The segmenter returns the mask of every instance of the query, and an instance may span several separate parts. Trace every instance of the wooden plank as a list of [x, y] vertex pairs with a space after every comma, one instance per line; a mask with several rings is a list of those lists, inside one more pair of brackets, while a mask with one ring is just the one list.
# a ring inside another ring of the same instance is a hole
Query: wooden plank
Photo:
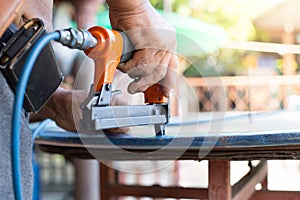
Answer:
[[231, 199], [232, 194], [231, 190], [230, 179], [230, 161], [219, 160], [213, 161], [209, 160], [209, 178], [208, 195], [208, 199], [215, 200], [227, 200]]
[[[97, 138], [93, 137], [89, 138], [88, 135], [84, 140], [84, 145], [80, 137], [78, 136], [72, 140], [67, 138], [57, 138], [45, 135], [44, 139], [40, 138], [35, 143], [39, 145], [46, 145], [59, 147], [60, 146], [65, 148], [70, 147], [78, 148], [82, 147], [90, 149], [92, 151], [99, 149], [110, 149], [113, 151], [117, 151], [123, 149], [128, 151], [133, 150], [137, 151], [150, 150], [154, 151], [161, 148], [170, 149], [176, 149], [180, 150], [189, 148], [190, 150], [194, 150], [214, 147], [214, 149], [222, 149], [226, 150], [235, 149], [254, 149], [258, 148], [267, 149], [276, 149], [276, 147], [284, 146], [285, 147], [289, 146], [292, 148], [300, 145], [300, 129], [295, 130], [276, 130], [265, 132], [249, 132], [252, 134], [242, 133], [228, 133], [216, 135], [209, 135], [199, 133], [199, 136], [189, 137], [173, 136], [140, 138], [132, 136], [119, 137]], [[286, 121], [282, 120], [283, 124]], [[268, 123], [269, 121], [264, 122]]]
[[50, 146], [44, 145], [40, 145], [39, 148], [43, 151], [50, 153], [55, 153], [64, 155], [69, 158], [78, 158], [87, 159], [94, 158], [102, 160], [112, 160], [116, 161], [133, 160], [168, 160], [172, 159], [181, 152], [181, 156], [176, 158], [179, 160], [245, 160], [258, 160], [263, 159], [272, 160], [295, 159], [300, 159], [300, 145], [291, 148], [291, 146], [279, 146], [278, 148], [272, 147], [257, 148], [247, 149], [240, 148], [234, 149], [227, 149], [213, 150], [208, 153], [205, 157], [199, 157], [199, 150], [186, 150], [185, 152], [176, 150], [165, 150], [160, 154], [148, 154], [154, 151], [152, 150], [141, 150], [129, 149], [134, 153], [128, 154], [125, 158], [123, 153], [108, 148], [94, 150], [93, 154], [88, 150], [84, 147], [80, 148]]
[[197, 188], [172, 187], [163, 187], [158, 185], [150, 186], [133, 185], [129, 185], [111, 184], [113, 185], [109, 185], [108, 190], [107, 192], [112, 196], [118, 197], [119, 196], [127, 196], [142, 197], [163, 198], [178, 198], [199, 199], [207, 199], [208, 197], [208, 193], [207, 189]]
[[[134, 134], [119, 134], [115, 135], [109, 134], [105, 135], [101, 134], [80, 134], [49, 130], [44, 132], [39, 135], [35, 142], [37, 144], [42, 144], [67, 147], [85, 147], [90, 149], [103, 148], [112, 149], [115, 145], [115, 149], [121, 148], [138, 150], [151, 149], [156, 150], [162, 147], [166, 148], [181, 149], [196, 149], [210, 147], [225, 149], [232, 148], [251, 148], [288, 145], [300, 145], [300, 140], [299, 111], [295, 112], [279, 111], [275, 112], [252, 113], [251, 121], [249, 118], [249, 113], [243, 112], [233, 112], [215, 116], [208, 116], [204, 114], [195, 116], [194, 120], [200, 124], [194, 124], [182, 126], [176, 124], [173, 126], [168, 126], [166, 130], [167, 132], [166, 137], [155, 137], [153, 133], [153, 127], [140, 130]], [[218, 127], [219, 125], [220, 129], [208, 134], [207, 131], [212, 127]], [[144, 135], [148, 130], [150, 135]]]
[[300, 76], [298, 75], [285, 76], [279, 75], [276, 75], [272, 76], [224, 76], [216, 77], [194, 78], [187, 78], [189, 85], [196, 87], [204, 87], [231, 86], [257, 86], [268, 85], [272, 86], [287, 85], [300, 85]]
[[232, 187], [232, 194], [233, 200], [243, 200], [248, 199], [254, 194], [256, 190], [255, 189], [256, 184], [260, 183], [264, 180], [267, 175], [267, 169], [268, 171], [267, 165], [267, 161], [261, 161], [256, 167], [252, 168], [250, 172], [246, 175]]
[[[247, 41], [238, 41], [230, 40], [226, 42], [222, 48], [226, 48], [244, 50], [251, 51], [264, 52], [277, 53], [282, 55], [289, 54], [300, 54], [300, 49], [299, 45], [293, 44], [272, 43], [263, 42]], [[269, 33], [273, 35], [271, 36], [275, 38], [281, 38], [283, 34], [282, 27], [280, 27], [280, 30], [276, 29], [268, 28], [264, 29], [264, 30]], [[270, 19], [274, 21], [273, 15]], [[298, 7], [294, 4], [293, 5], [294, 7]], [[261, 23], [267, 24], [269, 24], [265, 22]], [[275, 23], [277, 23], [278, 24], [276, 20]], [[293, 42], [294, 44], [294, 40], [293, 38]], [[261, 20], [256, 20], [259, 21]]]
[[250, 200], [270, 200], [268, 199], [275, 200], [300, 200], [300, 192], [296, 191], [256, 191], [256, 193], [252, 196]]
[[[152, 160], [187, 159], [200, 160], [204, 159], [223, 160], [241, 160], [270, 159], [300, 159], [300, 135], [299, 116], [300, 112], [279, 112], [265, 113], [254, 115], [250, 121], [245, 115], [239, 116], [234, 115], [234, 118], [225, 119], [220, 133], [205, 133], [209, 126], [214, 126], [218, 121], [214, 123], [208, 123], [181, 127], [179, 134], [173, 136], [171, 135], [177, 133], [171, 129], [167, 129], [167, 135], [163, 137], [157, 137], [153, 136], [145, 137], [136, 137], [135, 135], [123, 134], [114, 135], [92, 134], [81, 134], [50, 130], [44, 130], [34, 142], [44, 150], [50, 152], [63, 154], [71, 157], [88, 158], [95, 157], [101, 160]], [[199, 150], [205, 150], [209, 151], [205, 158], [199, 156]], [[200, 131], [192, 134], [194, 130]], [[144, 130], [139, 133], [143, 134]], [[127, 152], [125, 156], [123, 152]]]

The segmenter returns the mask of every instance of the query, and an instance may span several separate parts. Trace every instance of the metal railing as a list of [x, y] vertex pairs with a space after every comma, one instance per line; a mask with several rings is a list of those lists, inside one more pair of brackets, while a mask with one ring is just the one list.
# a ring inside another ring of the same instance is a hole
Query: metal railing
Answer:
[[[220, 110], [218, 98], [226, 98], [226, 104], [225, 109], [228, 110], [244, 111], [251, 110], [267, 110], [286, 109], [288, 106], [288, 98], [292, 95], [300, 95], [300, 75], [288, 76], [275, 75], [273, 76], [226, 76], [216, 77], [194, 78], [187, 78], [188, 84], [194, 88], [198, 97], [200, 111], [207, 111]], [[220, 91], [223, 91], [224, 96]]]

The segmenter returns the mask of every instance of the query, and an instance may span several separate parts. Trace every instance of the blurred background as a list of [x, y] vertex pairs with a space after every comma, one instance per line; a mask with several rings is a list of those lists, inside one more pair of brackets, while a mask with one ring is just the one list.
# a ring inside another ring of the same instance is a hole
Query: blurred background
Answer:
[[[179, 72], [183, 74], [186, 80], [197, 95], [197, 110], [201, 112], [220, 111], [266, 111], [284, 109], [300, 109], [300, 91], [299, 62], [300, 24], [298, 20], [300, 16], [300, 1], [296, 0], [157, 0], [150, 0], [153, 5], [176, 29], [178, 33], [178, 52], [180, 56]], [[45, 154], [37, 150], [36, 156], [38, 164], [40, 183], [41, 199], [74, 199], [75, 170], [71, 161], [60, 155]], [[119, 171], [120, 182], [132, 184], [141, 184], [150, 185], [155, 184], [206, 187], [208, 182], [207, 162], [179, 161], [160, 170], [145, 174], [132, 174]], [[70, 26], [84, 28], [95, 25], [110, 27], [106, 3], [100, 1], [90, 8], [85, 8], [92, 11], [86, 19], [78, 18], [79, 13], [82, 12], [80, 2], [75, 0], [69, 1], [55, 0], [54, 23], [55, 29], [65, 28]], [[300, 191], [300, 164], [298, 160], [292, 161], [269, 161], [269, 189]], [[74, 77], [82, 76], [82, 88], [88, 88], [92, 76], [80, 75], [78, 68], [82, 63], [84, 58], [80, 52], [68, 49], [56, 44], [56, 53], [65, 76], [65, 87], [73, 88]], [[234, 161], [231, 170], [232, 178], [231, 182], [235, 183], [240, 177], [249, 171], [248, 162]], [[116, 162], [115, 165], [121, 165], [139, 171], [145, 164], [138, 162], [134, 163]], [[220, 105], [218, 100], [220, 87], [226, 94], [226, 106]], [[149, 162], [148, 166], [157, 166], [159, 162]], [[222, 85], [208, 83], [219, 83], [221, 79]], [[122, 199], [136, 199], [130, 197]], [[188, 104], [186, 110], [190, 109]]]

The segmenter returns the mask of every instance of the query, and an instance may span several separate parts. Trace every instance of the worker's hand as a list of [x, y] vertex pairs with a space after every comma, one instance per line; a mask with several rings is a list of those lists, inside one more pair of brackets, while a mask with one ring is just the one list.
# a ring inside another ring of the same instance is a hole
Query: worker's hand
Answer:
[[[82, 117], [82, 111], [80, 108], [81, 103], [87, 98], [87, 92], [82, 90], [69, 90], [59, 87], [56, 91], [43, 107], [38, 113], [32, 113], [30, 116], [30, 121], [35, 122], [47, 119], [48, 118], [54, 121], [60, 127], [68, 131], [76, 132], [79, 131], [79, 122]], [[105, 131], [109, 133], [115, 132], [113, 133], [123, 133], [128, 132], [129, 128], [112, 128]], [[112, 101], [112, 105], [125, 105], [124, 99], [117, 97], [113, 97]]]
[[163, 86], [163, 92], [165, 96], [169, 97], [169, 90], [174, 86], [174, 76], [172, 75], [177, 66], [177, 58], [175, 54], [176, 46], [176, 33], [174, 28], [165, 20], [158, 13], [147, 0], [126, 0], [122, 1], [114, 0], [107, 0], [110, 12], [110, 17], [112, 28], [115, 29], [124, 31], [128, 35], [135, 47], [136, 51], [131, 59], [124, 64], [118, 67], [121, 71], [126, 72], [132, 78], [136, 80], [130, 83], [128, 89], [129, 93], [135, 93], [144, 91], [153, 84], [158, 83]]
[[31, 118], [32, 121], [37, 121], [37, 120], [49, 118], [56, 122], [57, 125], [66, 130], [76, 132], [79, 124], [79, 120], [82, 116], [82, 112], [80, 108], [80, 104], [82, 103], [87, 96], [87, 92], [80, 90], [67, 90], [59, 87], [56, 91], [42, 109], [38, 113], [33, 115]]

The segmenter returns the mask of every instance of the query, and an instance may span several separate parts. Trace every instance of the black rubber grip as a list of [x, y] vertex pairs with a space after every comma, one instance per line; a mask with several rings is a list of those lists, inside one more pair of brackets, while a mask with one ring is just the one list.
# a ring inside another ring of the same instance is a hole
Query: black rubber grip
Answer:
[[123, 32], [120, 32], [121, 36], [122, 34], [123, 42], [123, 48], [122, 52], [121, 61], [119, 62], [123, 63], [127, 61], [132, 57], [134, 50], [134, 46], [127, 35]]

